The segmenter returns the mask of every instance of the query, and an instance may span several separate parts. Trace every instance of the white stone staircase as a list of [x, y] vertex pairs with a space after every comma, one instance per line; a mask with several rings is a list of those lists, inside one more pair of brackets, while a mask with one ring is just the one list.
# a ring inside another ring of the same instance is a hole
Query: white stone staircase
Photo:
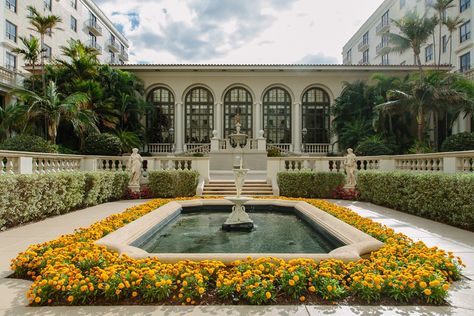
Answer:
[[[231, 180], [210, 180], [208, 184], [204, 184], [203, 195], [226, 196], [232, 195], [236, 195], [235, 181]], [[263, 180], [247, 180], [244, 184], [242, 192], [242, 195], [249, 196], [269, 196], [273, 195], [272, 185], [267, 183], [267, 181]]]

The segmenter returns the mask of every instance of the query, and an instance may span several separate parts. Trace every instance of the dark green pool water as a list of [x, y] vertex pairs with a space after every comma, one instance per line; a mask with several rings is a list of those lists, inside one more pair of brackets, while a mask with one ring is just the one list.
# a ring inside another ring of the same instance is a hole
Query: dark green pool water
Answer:
[[318, 227], [313, 228], [303, 220], [292, 214], [276, 212], [253, 213], [249, 214], [256, 226], [252, 232], [225, 232], [220, 228], [230, 214], [226, 212], [194, 212], [182, 214], [164, 227], [149, 235], [146, 241], [136, 246], [152, 253], [289, 253], [327, 253], [343, 244]]

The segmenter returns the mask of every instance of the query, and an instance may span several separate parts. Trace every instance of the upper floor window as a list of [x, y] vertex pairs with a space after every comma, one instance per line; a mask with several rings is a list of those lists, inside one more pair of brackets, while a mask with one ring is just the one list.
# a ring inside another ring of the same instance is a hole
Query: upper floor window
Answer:
[[470, 52], [469, 52], [461, 56], [460, 57], [460, 72], [462, 72], [466, 71], [470, 69]]
[[75, 17], [71, 16], [70, 25], [71, 30], [74, 30], [72, 31], [77, 32], [77, 19]]
[[125, 47], [122, 43], [120, 46], [121, 46], [121, 52], [122, 54], [125, 53]]
[[363, 57], [362, 62], [365, 63], [369, 63], [369, 49], [365, 50], [363, 53]]
[[363, 39], [363, 44], [365, 45], [369, 43], [369, 35], [368, 30], [365, 34], [364, 32]]
[[460, 28], [460, 43], [461, 43], [471, 38], [471, 34], [470, 21], [467, 21], [467, 22], [461, 25]]
[[43, 44], [43, 56], [47, 59], [51, 59], [52, 57], [52, 48], [49, 46], [45, 44]]
[[382, 56], [382, 65], [389, 65], [389, 54], [387, 53], [383, 55]]
[[45, 11], [46, 10], [47, 10], [51, 11], [52, 9], [52, 0], [43, 0], [44, 4]]
[[447, 48], [448, 42], [447, 37], [448, 36], [444, 35], [442, 37], [442, 51], [444, 54], [447, 50]]
[[17, 0], [6, 0], [6, 7], [13, 12], [17, 13]]
[[347, 63], [351, 63], [352, 55], [352, 49], [350, 49], [346, 52], [345, 61]]
[[15, 42], [17, 42], [17, 26], [7, 20], [6, 21], [6, 37], [11, 40]]
[[382, 21], [382, 25], [388, 25], [389, 23], [389, 11], [387, 10], [382, 16], [381, 21], [382, 19], [381, 23]]
[[406, 4], [406, 0], [400, 0], [399, 3], [400, 9], [404, 8]]
[[429, 62], [429, 61], [433, 60], [433, 46], [434, 45], [430, 44], [425, 48], [425, 62]]
[[469, 8], [470, 6], [470, 2], [472, 1], [468, 0], [460, 0], [460, 12], [462, 12]]
[[71, 7], [74, 7], [72, 8], [77, 9], [77, 0], [70, 0]]
[[12, 70], [16, 70], [17, 66], [17, 57], [9, 52], [6, 52], [5, 63], [5, 67], [8, 69]]
[[389, 46], [389, 33], [387, 32], [388, 33], [384, 33], [382, 36], [382, 47], [386, 47]]

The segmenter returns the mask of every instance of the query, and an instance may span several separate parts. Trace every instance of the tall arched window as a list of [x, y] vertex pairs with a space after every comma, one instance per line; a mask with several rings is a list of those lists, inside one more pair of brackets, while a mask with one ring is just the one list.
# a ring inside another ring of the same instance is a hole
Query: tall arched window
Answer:
[[148, 142], [151, 143], [170, 143], [174, 142], [171, 134], [170, 136], [169, 130], [174, 127], [174, 96], [168, 89], [161, 87], [152, 90], [148, 95], [147, 100], [153, 105], [152, 109], [148, 110], [146, 120], [146, 126]]
[[291, 98], [288, 92], [281, 88], [272, 88], [265, 93], [263, 100], [263, 124], [267, 142], [272, 143], [291, 143]]
[[306, 128], [307, 132], [303, 141], [305, 143], [329, 143], [330, 109], [330, 99], [328, 93], [319, 88], [311, 88], [304, 93], [302, 101], [302, 128]]
[[229, 134], [235, 133], [235, 118], [236, 114], [240, 114], [241, 132], [247, 134], [251, 139], [252, 135], [252, 108], [253, 104], [251, 95], [247, 90], [243, 88], [238, 87], [230, 89], [225, 95], [224, 100], [224, 137], [227, 138]]
[[185, 143], [209, 143], [212, 136], [213, 124], [213, 116], [214, 104], [213, 97], [209, 90], [201, 87], [191, 89], [186, 95], [185, 102]]

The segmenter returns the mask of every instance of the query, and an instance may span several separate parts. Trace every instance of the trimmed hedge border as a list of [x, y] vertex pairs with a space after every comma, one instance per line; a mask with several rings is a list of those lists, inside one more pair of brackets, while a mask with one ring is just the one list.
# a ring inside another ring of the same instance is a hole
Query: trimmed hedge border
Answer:
[[148, 185], [154, 197], [166, 198], [167, 197], [189, 197], [195, 195], [199, 179], [199, 173], [194, 170], [166, 170], [164, 171], [153, 171], [149, 172], [149, 183]]
[[118, 200], [124, 196], [130, 176], [123, 172], [68, 172], [66, 173], [57, 173], [33, 175], [5, 175], [0, 177], [0, 230], [26, 223], [69, 212], [82, 207], [90, 206], [113, 200]]
[[301, 171], [295, 172], [279, 172], [277, 176], [278, 185], [279, 187], [281, 196], [294, 197], [319, 198], [331, 198], [336, 189], [344, 185], [345, 183], [345, 176], [343, 173], [323, 172]]
[[388, 207], [462, 228], [474, 231], [474, 204], [473, 200], [474, 184], [474, 174], [413, 173], [397, 172], [365, 171], [358, 174], [357, 187], [361, 200]]

